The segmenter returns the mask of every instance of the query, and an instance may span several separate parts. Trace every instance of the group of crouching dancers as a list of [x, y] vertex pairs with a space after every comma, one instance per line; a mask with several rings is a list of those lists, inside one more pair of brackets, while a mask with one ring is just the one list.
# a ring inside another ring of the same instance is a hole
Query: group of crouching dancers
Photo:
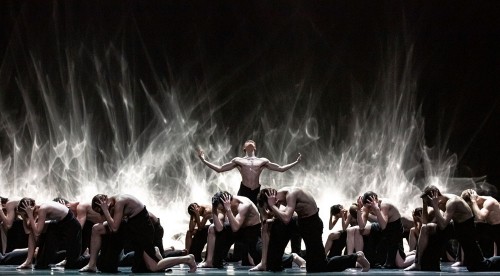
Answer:
[[[318, 214], [319, 210], [313, 197], [308, 191], [294, 187], [286, 187], [279, 189], [266, 188], [259, 190], [252, 203], [252, 193], [234, 196], [226, 192], [220, 192], [214, 195], [211, 206], [193, 203], [187, 207], [191, 218], [189, 229], [186, 235], [186, 247], [189, 253], [194, 255], [199, 268], [213, 267], [222, 269], [231, 245], [244, 247], [241, 263], [252, 266], [249, 271], [282, 271], [293, 263], [309, 272], [336, 272], [350, 268], [359, 269], [363, 272], [373, 269], [391, 269], [433, 271], [440, 271], [441, 261], [453, 262], [453, 266], [464, 266], [469, 271], [500, 271], [500, 257], [496, 256], [496, 246], [500, 240], [500, 205], [494, 197], [478, 195], [475, 190], [469, 189], [458, 195], [442, 193], [436, 186], [431, 185], [425, 188], [421, 196], [422, 206], [415, 209], [409, 217], [401, 213], [390, 200], [379, 198], [377, 194], [370, 191], [358, 197], [356, 202], [346, 209], [339, 205], [332, 206], [329, 224], [330, 231], [338, 221], [342, 221], [342, 230], [334, 231], [329, 234], [327, 240], [323, 242], [323, 223]], [[405, 253], [404, 238], [408, 239], [409, 249]], [[290, 241], [292, 254], [284, 253]], [[206, 257], [202, 261], [202, 251], [206, 242]], [[304, 242], [305, 250], [300, 250], [300, 238]]]
[[[340, 205], [332, 205], [329, 223], [330, 230], [341, 220], [341, 230], [331, 232], [324, 243], [323, 238], [324, 225], [318, 214], [319, 210], [314, 197], [307, 191], [298, 187], [266, 188], [244, 191], [234, 195], [227, 192], [216, 192], [210, 204], [191, 203], [188, 207], [190, 219], [184, 250], [163, 250], [163, 229], [158, 218], [146, 209], [145, 205], [132, 195], [122, 194], [111, 196], [97, 194], [90, 203], [69, 202], [59, 198], [46, 202], [39, 203], [30, 198], [1, 198], [2, 208], [0, 215], [2, 225], [0, 265], [18, 265], [18, 269], [46, 269], [56, 266], [87, 272], [118, 272], [120, 266], [130, 266], [133, 272], [158, 272], [180, 264], [185, 264], [190, 272], [205, 268], [222, 268], [230, 260], [230, 248], [234, 245], [233, 257], [239, 255], [242, 266], [248, 265], [251, 271], [282, 271], [293, 264], [309, 272], [328, 272], [341, 271], [351, 268], [366, 271], [377, 268], [434, 271], [439, 271], [441, 261], [455, 261], [457, 266], [466, 266], [469, 271], [500, 271], [500, 257], [496, 256], [496, 246], [500, 240], [500, 207], [496, 198], [478, 195], [473, 189], [465, 190], [461, 196], [441, 193], [436, 186], [427, 186], [422, 193], [422, 206], [414, 210], [410, 220], [393, 204], [370, 191], [363, 194], [347, 210]], [[410, 250], [405, 252], [403, 242], [406, 235]], [[293, 252], [286, 253], [289, 242]], [[301, 251], [301, 239], [306, 247]]]

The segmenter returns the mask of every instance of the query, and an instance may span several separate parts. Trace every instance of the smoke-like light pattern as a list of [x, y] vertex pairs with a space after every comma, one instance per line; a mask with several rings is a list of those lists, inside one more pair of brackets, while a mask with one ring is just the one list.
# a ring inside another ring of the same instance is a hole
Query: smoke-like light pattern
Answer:
[[[317, 199], [323, 219], [327, 222], [329, 206], [339, 203], [347, 205], [370, 189], [392, 200], [405, 212], [419, 204], [417, 197], [424, 183], [432, 183], [445, 188], [456, 164], [454, 156], [439, 152], [431, 157], [423, 139], [423, 121], [415, 99], [416, 83], [412, 80], [411, 60], [399, 60], [397, 50], [391, 58], [392, 63], [382, 69], [375, 89], [368, 98], [353, 82], [351, 114], [346, 114], [347, 122], [332, 122], [329, 130], [320, 129], [319, 119], [313, 115], [317, 100], [314, 93], [308, 94], [314, 87], [299, 86], [295, 92], [296, 97], [279, 112], [287, 114], [285, 119], [279, 126], [270, 122], [271, 111], [260, 112], [254, 130], [227, 129], [216, 121], [220, 107], [211, 102], [212, 88], [187, 87], [156, 76], [154, 85], [147, 84], [137, 77], [122, 50], [109, 46], [104, 50], [89, 50], [83, 46], [75, 50], [64, 50], [55, 66], [43, 63], [34, 51], [26, 60], [13, 46], [7, 53], [15, 59], [3, 59], [0, 76], [11, 76], [0, 89], [6, 91], [13, 82], [23, 97], [24, 109], [21, 117], [2, 111], [2, 132], [9, 144], [2, 154], [0, 178], [3, 196], [29, 196], [41, 201], [61, 196], [73, 201], [88, 201], [97, 193], [129, 193], [141, 199], [162, 221], [165, 228], [165, 244], [181, 247], [188, 222], [187, 206], [190, 202], [209, 203], [212, 194], [219, 189], [236, 193], [241, 179], [237, 171], [218, 174], [205, 167], [197, 158], [196, 151], [201, 146], [212, 163], [222, 164], [241, 152], [241, 145], [247, 137], [252, 137], [270, 160], [282, 164], [292, 162], [301, 151], [304, 162], [285, 173], [263, 172], [262, 185], [275, 187], [298, 186], [311, 192]], [[297, 109], [297, 105], [307, 105], [305, 110]], [[339, 124], [349, 125], [343, 129], [338, 128]], [[137, 102], [138, 96], [148, 100]], [[150, 122], [143, 122], [143, 118], [151, 118]]]

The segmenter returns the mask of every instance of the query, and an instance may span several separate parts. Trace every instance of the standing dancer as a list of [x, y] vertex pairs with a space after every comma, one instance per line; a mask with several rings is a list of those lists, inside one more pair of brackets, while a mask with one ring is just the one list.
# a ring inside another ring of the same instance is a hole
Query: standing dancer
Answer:
[[[299, 153], [296, 161], [286, 165], [281, 166], [268, 160], [267, 158], [259, 157], [255, 156], [256, 148], [256, 143], [252, 140], [248, 140], [244, 143], [243, 150], [245, 153], [245, 157], [234, 157], [231, 161], [220, 166], [209, 162], [205, 158], [205, 153], [201, 149], [197, 152], [199, 157], [203, 163], [213, 170], [219, 173], [229, 171], [235, 168], [239, 170], [242, 180], [237, 195], [247, 197], [255, 204], [257, 204], [257, 196], [261, 188], [260, 179], [260, 175], [264, 169], [268, 169], [272, 171], [285, 172], [293, 167], [301, 161], [301, 154]], [[292, 250], [295, 254], [300, 252], [300, 237], [295, 237], [292, 241]], [[236, 258], [241, 258], [241, 256], [246, 255], [246, 250], [242, 250], [241, 253], [238, 253], [239, 245], [237, 244], [235, 251]], [[248, 265], [247, 258], [243, 258], [242, 265]]]

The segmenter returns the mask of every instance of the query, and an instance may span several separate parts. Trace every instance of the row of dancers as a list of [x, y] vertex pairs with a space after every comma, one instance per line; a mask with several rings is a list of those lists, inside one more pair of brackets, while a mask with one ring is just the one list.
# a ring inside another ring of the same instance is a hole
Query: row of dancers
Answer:
[[[413, 224], [403, 217], [396, 205], [370, 191], [358, 197], [355, 204], [346, 209], [338, 205], [332, 206], [329, 226], [331, 230], [337, 221], [342, 221], [342, 231], [330, 234], [325, 244], [322, 238], [324, 228], [314, 196], [308, 191], [297, 187], [263, 188], [260, 183], [260, 174], [265, 169], [283, 173], [301, 162], [301, 154], [291, 164], [279, 165], [256, 155], [256, 142], [249, 140], [243, 144], [244, 157], [237, 157], [222, 165], [213, 164], [207, 160], [203, 151], [199, 150], [198, 155], [202, 163], [219, 174], [237, 168], [243, 178], [236, 196], [226, 191], [214, 193], [210, 204], [189, 204], [190, 221], [184, 250], [163, 250], [163, 230], [158, 218], [146, 209], [145, 205], [133, 195], [121, 194], [110, 196], [98, 193], [89, 203], [69, 202], [62, 199], [40, 203], [30, 198], [2, 198], [3, 211], [0, 216], [3, 231], [1, 264], [19, 258], [23, 259], [18, 269], [45, 269], [54, 264], [70, 268], [79, 268], [81, 272], [116, 272], [124, 262], [131, 266], [133, 272], [158, 272], [183, 263], [193, 272], [200, 268], [214, 267], [223, 268], [232, 244], [242, 259], [242, 265], [251, 265], [251, 271], [280, 271], [294, 263], [310, 272], [340, 271], [357, 267], [364, 271], [374, 268], [397, 268], [409, 270], [439, 270], [441, 250], [451, 239], [460, 244], [461, 258], [459, 264], [467, 266], [469, 271], [500, 271], [500, 257], [484, 257], [482, 248], [478, 244], [477, 231], [488, 234], [496, 245], [500, 218], [500, 206], [493, 197], [480, 196], [473, 190], [465, 190], [461, 196], [443, 193], [435, 186], [427, 186], [422, 193], [422, 206], [413, 212]], [[405, 231], [409, 233], [410, 248], [415, 250], [405, 253], [402, 242]], [[292, 251], [288, 254], [284, 252], [291, 241]], [[205, 260], [200, 259], [203, 249], [206, 248]], [[301, 238], [305, 245], [305, 250], [300, 250]]]

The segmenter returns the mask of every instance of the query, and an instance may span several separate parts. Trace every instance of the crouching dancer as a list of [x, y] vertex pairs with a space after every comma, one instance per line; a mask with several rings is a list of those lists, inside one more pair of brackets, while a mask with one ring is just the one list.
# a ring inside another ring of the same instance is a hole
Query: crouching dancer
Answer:
[[[464, 264], [470, 272], [475, 271], [500, 271], [500, 257], [496, 257], [484, 258], [481, 250], [476, 240], [476, 229], [474, 223], [474, 216], [472, 210], [462, 198], [456, 195], [450, 194], [443, 194], [436, 186], [430, 185], [425, 188], [421, 197], [426, 204], [431, 206], [435, 211], [435, 217], [438, 228], [442, 230], [448, 227], [451, 223], [454, 230], [454, 236], [458, 241], [463, 250], [464, 256]], [[426, 250], [428, 246], [428, 237], [422, 235], [427, 232], [421, 231], [418, 243], [417, 251], [422, 250]], [[414, 264], [406, 270], [420, 270], [422, 265], [418, 262], [425, 256], [421, 253], [417, 252], [418, 254]], [[444, 211], [443, 215], [439, 210]]]
[[[200, 268], [214, 267], [219, 268], [223, 268], [223, 260], [232, 245], [237, 241], [239, 241], [248, 247], [248, 251], [254, 262], [261, 262], [261, 256], [262, 244], [260, 235], [261, 227], [261, 223], [258, 210], [254, 203], [246, 197], [242, 196], [234, 196], [226, 192], [217, 192], [212, 198], [212, 211], [214, 223], [210, 226], [207, 247], [207, 254], [205, 262], [198, 264]], [[225, 223], [226, 217], [228, 221]]]
[[[23, 198], [19, 203], [18, 212], [23, 218], [25, 230], [29, 235], [28, 248], [28, 255], [26, 261], [17, 268], [22, 269], [31, 269], [32, 262], [36, 245], [39, 247], [36, 262], [35, 269], [48, 269], [50, 264], [54, 264], [58, 262], [56, 258], [57, 252], [62, 249], [66, 250], [66, 260], [65, 268], [76, 268], [80, 266], [79, 262], [81, 247], [81, 228], [79, 223], [73, 214], [67, 207], [52, 201], [47, 202], [36, 205], [34, 199], [28, 198]], [[64, 248], [58, 248], [60, 244], [64, 245]], [[47, 224], [46, 221], [52, 221]]]
[[[108, 232], [116, 232], [123, 227], [124, 235], [129, 239], [134, 251], [134, 263], [132, 267], [132, 272], [136, 273], [145, 272], [154, 272], [161, 271], [178, 264], [187, 264], [190, 268], [189, 272], [196, 272], [196, 265], [193, 255], [189, 255], [180, 257], [173, 257], [161, 259], [161, 255], [155, 251], [154, 242], [154, 228], [145, 205], [132, 195], [122, 194], [109, 197], [103, 194], [97, 194], [92, 201], [92, 209], [104, 216], [106, 221], [102, 224], [97, 224], [93, 226], [101, 230], [92, 232], [89, 264], [80, 270], [80, 272], [96, 272], [97, 269], [96, 262], [98, 252], [101, 246], [101, 236]], [[126, 221], [122, 220], [127, 217]]]
[[[307, 272], [325, 272], [342, 271], [348, 268], [354, 268], [357, 262], [362, 267], [362, 271], [365, 272], [369, 270], [370, 264], [364, 256], [363, 252], [359, 251], [354, 254], [341, 256], [337, 256], [327, 259], [322, 239], [323, 223], [318, 214], [319, 210], [313, 196], [300, 188], [285, 187], [278, 190], [270, 188], [266, 191], [267, 201], [267, 206], [274, 214], [278, 218], [285, 224], [289, 224], [292, 219], [293, 213], [296, 212], [298, 216], [297, 224], [300, 234], [304, 241], [306, 248], [306, 268]], [[283, 211], [279, 208], [281, 205], [285, 207]]]
[[292, 267], [292, 263], [296, 263], [301, 268], [306, 268], [306, 261], [296, 253], [284, 254], [284, 250], [288, 243], [293, 237], [298, 235], [297, 216], [292, 216], [291, 220], [287, 225], [280, 220], [275, 218], [274, 214], [267, 205], [267, 195], [270, 190], [266, 188], [259, 192], [257, 201], [259, 210], [261, 215], [262, 225], [261, 235], [262, 239], [262, 261], [249, 271], [271, 271], [278, 272], [284, 270], [282, 269]]

